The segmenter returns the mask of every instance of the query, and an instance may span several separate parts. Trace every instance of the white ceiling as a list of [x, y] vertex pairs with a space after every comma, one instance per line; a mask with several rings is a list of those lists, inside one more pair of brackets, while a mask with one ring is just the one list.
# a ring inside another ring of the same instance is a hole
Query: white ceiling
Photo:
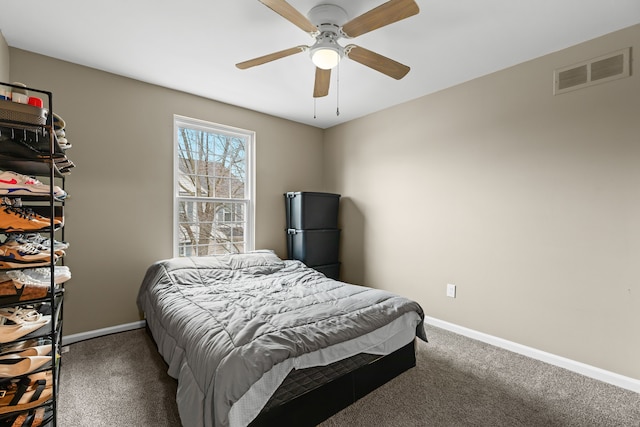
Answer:
[[[404, 79], [397, 81], [348, 59], [341, 62], [339, 69], [339, 92], [336, 83], [337, 72], [333, 71], [329, 96], [317, 99], [315, 119], [312, 93], [315, 69], [306, 52], [245, 70], [235, 68], [238, 62], [299, 45], [312, 45], [313, 38], [256, 0], [113, 0], [96, 2], [84, 0], [2, 0], [0, 7], [0, 30], [10, 46], [34, 52], [322, 128], [326, 128], [570, 46], [640, 22], [640, 0], [418, 0], [419, 14], [345, 42], [359, 45], [410, 66], [411, 70]], [[290, 4], [306, 15], [313, 6], [324, 3], [339, 4], [353, 18], [381, 4], [385, 0], [289, 0]], [[335, 114], [339, 102], [340, 116]]]

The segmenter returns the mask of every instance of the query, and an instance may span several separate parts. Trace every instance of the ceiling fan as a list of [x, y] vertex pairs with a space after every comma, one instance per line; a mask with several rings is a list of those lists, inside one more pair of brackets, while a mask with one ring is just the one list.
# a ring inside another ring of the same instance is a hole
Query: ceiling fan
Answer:
[[298, 53], [308, 51], [316, 68], [313, 98], [326, 96], [329, 90], [331, 71], [344, 56], [348, 58], [398, 80], [404, 77], [409, 72], [410, 67], [359, 46], [352, 44], [343, 47], [337, 42], [341, 38], [353, 38], [417, 14], [420, 10], [414, 0], [390, 0], [351, 20], [340, 6], [332, 4], [321, 4], [311, 9], [307, 18], [296, 9], [284, 0], [258, 0], [262, 3], [315, 38], [315, 43], [310, 46], [302, 45], [269, 54], [236, 64], [239, 69], [245, 69], [260, 65]]

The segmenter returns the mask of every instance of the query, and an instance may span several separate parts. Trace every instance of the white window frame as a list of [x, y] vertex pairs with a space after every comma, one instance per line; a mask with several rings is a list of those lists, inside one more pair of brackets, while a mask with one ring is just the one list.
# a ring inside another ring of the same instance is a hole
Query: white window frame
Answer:
[[[245, 251], [255, 250], [255, 201], [256, 197], [255, 172], [255, 151], [256, 137], [255, 132], [202, 120], [174, 114], [173, 119], [173, 138], [174, 142], [173, 149], [173, 235], [173, 256], [178, 258], [180, 237], [179, 222], [179, 201], [236, 202], [245, 202], [246, 209], [245, 230]], [[249, 198], [236, 199], [184, 196], [179, 196], [179, 136], [178, 131], [180, 127], [188, 127], [212, 133], [216, 133], [246, 138], [246, 156], [247, 166], [246, 170], [245, 195]]]

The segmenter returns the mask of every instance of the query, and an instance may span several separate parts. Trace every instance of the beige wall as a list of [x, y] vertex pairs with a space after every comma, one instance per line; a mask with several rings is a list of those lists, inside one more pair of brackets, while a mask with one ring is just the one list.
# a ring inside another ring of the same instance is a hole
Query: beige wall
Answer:
[[67, 153], [77, 166], [67, 179], [66, 188], [71, 196], [66, 205], [66, 239], [71, 242], [65, 261], [73, 275], [67, 286], [64, 332], [67, 335], [136, 321], [140, 319], [135, 301], [138, 289], [147, 267], [154, 261], [172, 256], [172, 197], [173, 113], [255, 131], [257, 135], [257, 173], [256, 248], [273, 248], [281, 256], [286, 256], [283, 192], [300, 190], [321, 191], [322, 176], [322, 130], [186, 94], [12, 48], [11, 53], [11, 77], [28, 85], [53, 91], [54, 110], [67, 121], [67, 136], [73, 146]]
[[[627, 29], [330, 129], [325, 134], [325, 162], [326, 190], [343, 194], [341, 221], [343, 236], [341, 256], [345, 280], [398, 292], [419, 301], [430, 316], [640, 380], [640, 118], [640, 77], [636, 60], [632, 77], [560, 95], [552, 95], [552, 71], [557, 68], [631, 46], [635, 57], [640, 50], [640, 24]], [[458, 298], [445, 297], [446, 283], [457, 284]]]
[[0, 81], [10, 83], [10, 73], [9, 75], [10, 67], [10, 61], [9, 48], [5, 39], [0, 31]]

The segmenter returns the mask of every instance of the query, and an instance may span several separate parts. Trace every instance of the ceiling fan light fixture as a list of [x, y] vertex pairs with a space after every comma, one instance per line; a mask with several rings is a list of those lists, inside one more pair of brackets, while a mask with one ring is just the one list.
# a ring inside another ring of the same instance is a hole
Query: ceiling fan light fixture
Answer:
[[316, 49], [312, 50], [311, 55], [312, 62], [319, 68], [324, 69], [331, 69], [338, 65], [341, 58], [339, 50], [331, 47], [319, 47]]
[[343, 49], [337, 42], [338, 37], [336, 33], [332, 31], [323, 31], [317, 38], [315, 44], [310, 49], [310, 54], [312, 61], [316, 67], [327, 70], [336, 67], [343, 55]]

